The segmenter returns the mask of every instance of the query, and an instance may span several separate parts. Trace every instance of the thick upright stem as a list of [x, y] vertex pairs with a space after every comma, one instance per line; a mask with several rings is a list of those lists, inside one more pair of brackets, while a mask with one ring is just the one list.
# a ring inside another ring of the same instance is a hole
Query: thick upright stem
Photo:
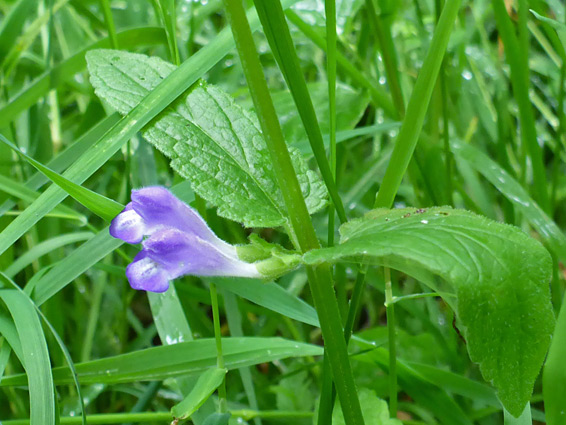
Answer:
[[[320, 247], [291, 160], [272, 101], [246, 15], [240, 0], [223, 0], [249, 88], [272, 162], [273, 167], [287, 210], [290, 223], [301, 251], [305, 252]], [[347, 352], [338, 306], [332, 285], [332, 276], [328, 264], [316, 267], [308, 267], [307, 272], [311, 291], [320, 320], [322, 333], [347, 425], [356, 425], [364, 423]]]

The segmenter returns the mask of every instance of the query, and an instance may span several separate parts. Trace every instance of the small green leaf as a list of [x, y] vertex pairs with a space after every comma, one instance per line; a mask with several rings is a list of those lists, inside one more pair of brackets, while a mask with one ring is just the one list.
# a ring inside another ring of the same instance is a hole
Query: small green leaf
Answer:
[[171, 408], [171, 413], [175, 419], [185, 419], [191, 416], [212, 394], [222, 383], [228, 370], [214, 367], [207, 370], [201, 375], [199, 377], [191, 392], [179, 403]]
[[[359, 398], [365, 423], [365, 425], [402, 425], [401, 420], [390, 418], [388, 406], [386, 402], [377, 397], [375, 392], [366, 388], [362, 388], [359, 392]], [[333, 425], [346, 425], [342, 412], [341, 405], [337, 403], [332, 416], [332, 421]]]
[[[155, 119], [144, 131], [144, 137], [158, 149], [171, 159], [171, 166], [182, 176], [190, 180], [194, 191], [217, 207], [219, 215], [243, 223], [249, 227], [273, 227], [283, 225], [287, 222], [287, 214], [282, 195], [276, 182], [268, 151], [255, 115], [243, 109], [234, 102], [233, 98], [218, 88], [201, 82], [192, 88]], [[86, 55], [92, 83], [98, 96], [125, 115], [168, 75], [175, 69], [173, 65], [155, 57], [112, 50], [93, 50]], [[313, 214], [326, 204], [326, 191], [321, 179], [307, 165], [296, 149], [291, 149], [291, 155], [309, 211]]]
[[[456, 311], [464, 333], [471, 359], [478, 363], [485, 379], [493, 383], [498, 390], [498, 396], [510, 413], [518, 417], [528, 401], [550, 342], [555, 320], [550, 300], [549, 285], [551, 273], [551, 257], [542, 245], [515, 227], [495, 222], [466, 211], [452, 209], [448, 207], [434, 207], [426, 210], [411, 208], [393, 210], [379, 209], [371, 211], [363, 218], [349, 222], [341, 227], [342, 243], [335, 247], [305, 253], [305, 261], [309, 264], [317, 264], [326, 261], [349, 261], [382, 265], [400, 270], [421, 280], [436, 290], [439, 284], [443, 284], [443, 292], [452, 291], [456, 296], [456, 301], [451, 297], [444, 298]], [[445, 283], [436, 282], [436, 276], [440, 276]]]

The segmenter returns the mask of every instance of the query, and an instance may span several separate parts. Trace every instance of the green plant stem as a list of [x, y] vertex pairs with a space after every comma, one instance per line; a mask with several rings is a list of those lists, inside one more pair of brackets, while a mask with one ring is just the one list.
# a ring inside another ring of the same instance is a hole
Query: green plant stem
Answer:
[[[445, 73], [446, 65], [446, 57], [442, 61], [438, 77], [440, 85], [441, 95], [443, 132], [442, 130], [445, 165], [446, 191], [446, 200], [449, 205], [453, 205], [453, 195], [452, 172], [452, 168], [453, 158], [450, 147], [449, 119], [448, 104], [448, 94], [446, 77]], [[437, 14], [437, 24], [440, 17], [443, 4], [443, 0], [435, 0], [435, 6]]]
[[413, 154], [421, 132], [427, 110], [453, 26], [459, 10], [460, 0], [447, 0], [437, 26], [428, 52], [416, 82], [407, 108], [407, 112], [396, 141], [393, 152], [375, 202], [374, 206], [388, 208], [392, 206], [394, 199]]
[[[328, 87], [329, 116], [330, 156], [330, 166], [335, 183], [337, 183], [337, 163], [336, 140], [336, 43], [337, 39], [336, 28], [336, 5], [335, 0], [325, 0], [326, 31], [327, 51], [326, 60]], [[335, 210], [334, 205], [330, 205], [328, 209], [328, 230], [327, 245], [330, 247], [334, 245], [335, 225]]]
[[[368, 90], [375, 106], [383, 109], [384, 113], [388, 116], [394, 118], [398, 118], [398, 114], [396, 109], [389, 98], [388, 94], [384, 92], [378, 84], [370, 79], [360, 71], [343, 55], [337, 51], [336, 56], [337, 66], [339, 66], [348, 74], [350, 78], [360, 86]], [[316, 45], [324, 51], [327, 51], [327, 45], [326, 41], [310, 24], [306, 23], [292, 10], [288, 10], [285, 12], [288, 19], [306, 36]]]
[[399, 82], [396, 56], [389, 25], [385, 23], [382, 17], [378, 15], [374, 5], [373, 0], [366, 0], [365, 3], [368, 14], [369, 21], [373, 28], [381, 53], [387, 79], [390, 90], [393, 103], [400, 117], [405, 116], [405, 107], [401, 87]]
[[[524, 52], [524, 35], [521, 35], [521, 40], [516, 36], [513, 24], [505, 6], [504, 0], [492, 0], [493, 9], [498, 30], [505, 49], [506, 59], [510, 67], [511, 84], [519, 110], [521, 136], [531, 160], [533, 175], [533, 187], [531, 191], [534, 198], [545, 212], [550, 212], [550, 199], [546, 183], [546, 174], [541, 149], [538, 145], [534, 114], [530, 100], [529, 93], [530, 82], [528, 62], [526, 57], [528, 50]], [[520, 2], [520, 8], [526, 6]], [[523, 12], [519, 11], [519, 16]]]
[[[121, 413], [88, 415], [88, 424], [93, 425], [104, 425], [108, 424], [112, 425], [130, 422], [144, 423], [146, 422], [165, 423], [172, 420], [171, 412], [147, 412], [145, 413]], [[312, 416], [312, 412], [304, 411], [266, 411], [244, 410], [233, 410], [231, 412], [234, 417], [243, 417], [249, 419], [258, 417], [265, 418], [283, 418], [287, 419], [294, 418], [307, 418]], [[59, 422], [63, 425], [68, 425], [81, 424], [81, 417], [61, 417]], [[13, 420], [2, 421], [2, 425], [30, 425], [29, 419], [17, 419]]]
[[[218, 295], [215, 283], [209, 282], [211, 300], [213, 319], [214, 332], [216, 344], [217, 356], [217, 366], [220, 370], [225, 368], [223, 355], [221, 334], [220, 319], [218, 300]], [[218, 388], [219, 404], [219, 410], [221, 414], [227, 412], [226, 383], [225, 377], [222, 383]]]
[[[317, 425], [325, 425], [331, 423], [332, 413], [336, 395], [330, 371], [330, 366], [325, 355], [323, 366], [323, 379], [321, 387], [321, 396], [317, 421]], [[365, 285], [365, 280], [367, 267], [363, 267], [357, 274], [355, 283], [351, 298], [344, 327], [344, 338], [347, 345], [352, 335], [356, 318], [358, 314], [362, 299], [363, 289]]]
[[294, 45], [280, 0], [256, 0], [255, 5], [269, 43], [286, 82], [289, 87], [307, 135], [312, 150], [334, 206], [342, 223], [347, 221], [346, 214], [335, 184], [335, 164], [332, 168], [328, 161], [322, 135], [316, 114]]
[[[297, 241], [298, 247], [303, 252], [320, 247], [309, 215], [303, 197], [277, 117], [242, 3], [238, 0], [224, 0], [224, 3], [248, 85], [272, 161], [273, 168], [288, 212], [290, 224]], [[356, 425], [364, 423], [344, 339], [338, 306], [332, 286], [332, 275], [328, 264], [315, 267], [307, 267], [307, 273], [310, 287], [319, 318], [322, 332], [343, 410], [347, 425]]]
[[110, 0], [100, 0], [109, 37], [112, 49], [117, 49], [119, 48], [117, 35], [115, 26], [111, 10], [110, 4]]
[[[176, 9], [175, 0], [161, 0], [159, 3], [159, 11], [166, 30], [171, 60], [177, 67], [181, 63], [176, 35]], [[192, 4], [191, 7], [191, 14], [192, 12]]]
[[391, 273], [390, 268], [384, 268], [385, 286], [385, 301], [387, 322], [389, 349], [389, 405], [390, 417], [397, 418], [397, 370], [396, 347], [396, 328], [395, 313], [394, 300], [392, 292]]

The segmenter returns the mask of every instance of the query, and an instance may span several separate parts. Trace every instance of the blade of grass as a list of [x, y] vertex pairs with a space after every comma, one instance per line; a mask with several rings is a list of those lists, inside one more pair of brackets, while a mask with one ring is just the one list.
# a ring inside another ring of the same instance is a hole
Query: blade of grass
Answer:
[[4, 60], [0, 63], [0, 68], [6, 77], [11, 73], [16, 66], [22, 54], [28, 49], [35, 39], [40, 33], [45, 25], [49, 23], [51, 16], [66, 4], [70, 0], [58, 0], [46, 11], [39, 16], [27, 27], [25, 32], [12, 44], [9, 52], [4, 56]]
[[[337, 125], [336, 106], [336, 76], [337, 72], [336, 57], [337, 46], [336, 17], [336, 0], [325, 0], [325, 9], [326, 23], [325, 23], [327, 47], [326, 69], [328, 84], [329, 118], [329, 139], [330, 143], [329, 156], [330, 167], [332, 172], [333, 180], [337, 187], [337, 150], [336, 129]], [[327, 246], [334, 246], [335, 226], [335, 205], [329, 205], [328, 212], [328, 227]], [[335, 283], [342, 286], [346, 283], [341, 279]], [[326, 408], [323, 405], [321, 409]]]
[[[69, 367], [78, 396], [81, 415], [81, 421], [83, 425], [86, 425], [86, 418], [84, 401], [82, 396], [81, 389], [73, 361], [69, 352], [63, 341], [53, 326], [37, 305], [35, 305], [27, 293], [18, 286], [4, 274], [0, 272], [0, 279], [4, 280], [5, 283], [12, 287], [21, 294], [30, 305], [32, 305], [37, 313], [48, 327], [60, 348]], [[58, 413], [57, 414], [57, 420], [59, 420]]]
[[[40, 195], [39, 193], [7, 177], [0, 175], [0, 191], [4, 192], [16, 198], [24, 201], [28, 203], [31, 203], [37, 199]], [[87, 220], [85, 216], [66, 206], [67, 205], [59, 204], [53, 211], [54, 213], [71, 218], [78, 221], [82, 224], [85, 224]], [[0, 208], [0, 215], [2, 215], [2, 210], [8, 210], [3, 204], [3, 208]], [[16, 203], [13, 202], [9, 202], [12, 206]]]
[[228, 291], [259, 305], [293, 319], [316, 327], [320, 326], [315, 309], [299, 297], [294, 296], [277, 284], [272, 282], [266, 283], [254, 279], [234, 278], [218, 278], [214, 280], [218, 287], [225, 291]]
[[[349, 76], [355, 82], [360, 86], [368, 90], [376, 107], [383, 109], [385, 114], [390, 117], [397, 118], [397, 112], [390, 100], [389, 97], [378, 84], [372, 81], [365, 74], [361, 72], [343, 55], [338, 51], [336, 55], [337, 66], [341, 67]], [[311, 25], [305, 22], [292, 10], [288, 10], [286, 13], [287, 18], [316, 45], [324, 51], [327, 51], [327, 45], [325, 39], [313, 29]]]
[[451, 140], [452, 150], [456, 156], [465, 161], [497, 188], [500, 192], [520, 210], [531, 225], [552, 248], [561, 261], [566, 262], [566, 237], [560, 228], [556, 224], [529, 195], [525, 189], [508, 173], [494, 161], [478, 149], [470, 145], [457, 140]]
[[110, 236], [107, 227], [67, 256], [50, 270], [36, 283], [33, 297], [37, 306], [42, 304], [91, 267], [111, 252], [121, 246], [123, 242]]
[[564, 395], [566, 392], [566, 370], [564, 367], [564, 358], [566, 358], [566, 298], [562, 301], [562, 306], [557, 320], [555, 330], [549, 351], [543, 370], [543, 387], [544, 403], [547, 422], [550, 425], [566, 425], [566, 412], [564, 406]]
[[111, 221], [125, 207], [119, 203], [70, 181], [64, 177], [50, 169], [23, 152], [12, 143], [0, 134], [0, 141], [12, 149], [31, 165], [57, 185], [76, 200], [95, 214], [107, 221]]
[[529, 97], [529, 89], [530, 83], [528, 62], [525, 51], [524, 40], [517, 38], [511, 19], [506, 10], [504, 0], [492, 0], [492, 4], [496, 22], [505, 50], [507, 61], [510, 67], [510, 76], [513, 92], [519, 108], [521, 135], [531, 161], [533, 174], [533, 182], [532, 195], [546, 213], [550, 212], [550, 200], [546, 182], [546, 174], [541, 149], [538, 145], [534, 114]]
[[34, 0], [19, 0], [10, 10], [7, 16], [4, 18], [0, 27], [0, 58], [0, 62], [3, 61], [12, 46], [14, 41], [19, 35], [26, 21], [29, 17], [29, 13], [32, 9], [32, 5], [36, 4]]
[[171, 61], [177, 66], [181, 63], [177, 44], [176, 29], [176, 9], [175, 0], [159, 0], [161, 18], [164, 24], [167, 36]]
[[408, 104], [407, 113], [403, 122], [398, 136], [395, 142], [395, 146], [382, 183], [376, 198], [374, 207], [381, 207], [390, 208], [406, 171], [415, 148], [421, 131], [426, 113], [453, 27], [459, 10], [460, 0], [447, 0], [436, 28], [426, 58], [420, 71]]

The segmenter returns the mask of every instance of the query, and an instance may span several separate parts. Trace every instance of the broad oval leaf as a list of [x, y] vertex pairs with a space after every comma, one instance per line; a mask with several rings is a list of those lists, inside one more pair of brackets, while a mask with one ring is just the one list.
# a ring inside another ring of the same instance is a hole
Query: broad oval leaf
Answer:
[[500, 399], [509, 412], [519, 417], [528, 401], [548, 348], [555, 321], [550, 301], [549, 283], [551, 275], [551, 257], [542, 245], [515, 227], [486, 219], [470, 212], [443, 207], [425, 209], [412, 208], [392, 210], [382, 209], [373, 210], [360, 219], [351, 221], [341, 227], [341, 244], [336, 247], [312, 251], [305, 255], [305, 260], [309, 265], [324, 262], [350, 261], [382, 265], [400, 270], [419, 279], [438, 290], [437, 276], [442, 277], [443, 292], [451, 291], [457, 298], [446, 297], [446, 301], [456, 310], [466, 340], [470, 358], [479, 364], [484, 378], [495, 385]]
[[[236, 104], [232, 97], [217, 87], [202, 82], [192, 88], [158, 116], [146, 128], [143, 135], [153, 145], [171, 159], [171, 167], [182, 176], [190, 180], [195, 192], [218, 208], [219, 215], [243, 223], [249, 227], [273, 227], [283, 225], [287, 222], [286, 208], [271, 165], [270, 156], [255, 115]], [[113, 50], [94, 50], [87, 54], [88, 67], [96, 94], [121, 113], [126, 114], [132, 109], [176, 67], [156, 57]], [[326, 205], [326, 189], [317, 174], [310, 170], [296, 148], [290, 148], [291, 156], [309, 212], [314, 213]]]

